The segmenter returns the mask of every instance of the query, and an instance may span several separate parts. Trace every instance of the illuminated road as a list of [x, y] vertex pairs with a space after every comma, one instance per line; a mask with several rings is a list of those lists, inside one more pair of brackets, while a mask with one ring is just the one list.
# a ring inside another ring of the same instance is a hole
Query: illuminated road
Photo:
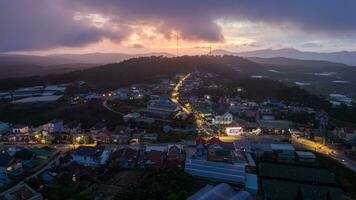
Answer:
[[336, 160], [345, 166], [356, 172], [356, 162], [350, 159], [341, 152], [337, 150], [319, 143], [317, 143], [313, 141], [301, 138], [297, 138], [293, 136], [292, 137], [292, 142], [294, 145], [302, 147], [309, 150], [323, 154]]
[[183, 111], [188, 114], [193, 113], [196, 120], [196, 124], [199, 130], [203, 132], [208, 135], [212, 135], [212, 131], [205, 127], [207, 123], [203, 117], [199, 116], [199, 114], [193, 110], [192, 109], [191, 105], [188, 103], [182, 106], [179, 100], [180, 94], [180, 90], [183, 85], [184, 81], [191, 76], [191, 73], [190, 73], [188, 74], [179, 80], [179, 81], [174, 88], [172, 93], [171, 96], [171, 101], [174, 103], [179, 104]]

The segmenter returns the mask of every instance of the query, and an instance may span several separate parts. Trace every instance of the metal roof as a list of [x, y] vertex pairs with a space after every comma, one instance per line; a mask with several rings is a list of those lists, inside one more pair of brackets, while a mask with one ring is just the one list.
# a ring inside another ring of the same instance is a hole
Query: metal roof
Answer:
[[223, 182], [235, 184], [244, 184], [245, 180], [245, 170], [244, 172], [245, 164], [243, 163], [228, 164], [226, 163], [214, 162], [202, 160], [191, 159], [187, 159], [186, 162], [185, 167], [185, 171], [190, 174], [194, 176], [197, 176], [203, 178], [220, 182]]
[[246, 200], [250, 199], [250, 195], [248, 192], [244, 191], [240, 191], [236, 190], [229, 185], [225, 183], [222, 183], [215, 186], [209, 185], [206, 186], [202, 189], [187, 199], [188, 200], [217, 200], [215, 199], [224, 200]]

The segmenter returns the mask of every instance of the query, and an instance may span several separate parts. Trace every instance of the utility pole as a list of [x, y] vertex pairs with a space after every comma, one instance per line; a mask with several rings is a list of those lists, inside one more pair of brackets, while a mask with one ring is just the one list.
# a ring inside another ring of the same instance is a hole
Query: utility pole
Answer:
[[179, 45], [178, 40], [179, 42], [179, 36], [177, 32], [176, 35], [176, 54], [177, 58], [179, 55], [178, 48], [179, 50]]

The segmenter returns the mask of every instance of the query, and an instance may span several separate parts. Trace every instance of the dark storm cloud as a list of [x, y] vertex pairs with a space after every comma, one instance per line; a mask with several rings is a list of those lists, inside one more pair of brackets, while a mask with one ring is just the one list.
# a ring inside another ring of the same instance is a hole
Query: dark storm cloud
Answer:
[[119, 40], [130, 34], [130, 30], [125, 28], [113, 31], [94, 27], [80, 21], [73, 20], [74, 12], [93, 13], [99, 14], [109, 17], [120, 27], [126, 24], [148, 24], [156, 26], [157, 30], [168, 37], [172, 37], [172, 30], [179, 31], [184, 40], [224, 41], [224, 37], [221, 32], [221, 28], [216, 24], [216, 20], [263, 22], [277, 26], [282, 26], [286, 24], [302, 29], [306, 32], [321, 33], [336, 37], [343, 35], [353, 35], [356, 31], [356, 0], [270, 0], [266, 1], [236, 0], [138, 0], [60, 0], [53, 1], [39, 0], [1, 0], [0, 5], [0, 51], [39, 49], [43, 49], [61, 46], [79, 46], [94, 42], [104, 38]]
[[61, 4], [62, 0], [53, 1], [41, 0], [0, 0], [0, 51], [38, 50], [64, 46], [75, 47], [94, 42], [106, 37], [118, 40], [124, 36], [123, 32], [114, 33], [103, 29], [99, 29], [82, 22], [76, 21], [73, 19], [74, 13]]
[[266, 1], [238, 0], [182, 0], [178, 1], [156, 0], [142, 0], [138, 1], [132, 0], [103, 0], [99, 1], [95, 0], [78, 0], [77, 2], [83, 2], [82, 6], [97, 11], [107, 13], [125, 18], [129, 20], [158, 20], [163, 21], [164, 28], [177, 28], [183, 32], [187, 37], [198, 38], [209, 40], [218, 40], [222, 39], [220, 29], [213, 21], [217, 19], [246, 20], [254, 22], [265, 22], [274, 24], [289, 23], [309, 31], [323, 32], [333, 34], [355, 32], [356, 28], [356, 0], [270, 0]]

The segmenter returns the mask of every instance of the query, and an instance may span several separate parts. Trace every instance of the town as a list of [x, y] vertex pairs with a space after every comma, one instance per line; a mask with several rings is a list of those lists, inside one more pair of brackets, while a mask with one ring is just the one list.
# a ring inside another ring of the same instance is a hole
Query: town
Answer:
[[[36, 103], [61, 102], [67, 106], [92, 106], [99, 107], [111, 115], [101, 115], [98, 110], [91, 113], [98, 120], [93, 120], [80, 110], [72, 115], [84, 115], [81, 122], [70, 119], [55, 118], [41, 124], [11, 124], [5, 121], [0, 122], [1, 145], [0, 164], [1, 199], [95, 199], [139, 199], [152, 193], [148, 199], [257, 199], [320, 199], [331, 200], [355, 198], [355, 191], [351, 181], [355, 181], [356, 161], [356, 128], [345, 126], [335, 125], [327, 112], [296, 102], [286, 102], [275, 97], [253, 98], [247, 94], [252, 92], [242, 86], [232, 84], [218, 74], [196, 71], [185, 74], [178, 74], [174, 77], [157, 77], [157, 82], [150, 84], [136, 84], [111, 91], [95, 92], [86, 90], [86, 82], [80, 81], [68, 83], [21, 88], [0, 93], [1, 101], [15, 105], [26, 105]], [[36, 113], [32, 113], [32, 117], [36, 118]]]

